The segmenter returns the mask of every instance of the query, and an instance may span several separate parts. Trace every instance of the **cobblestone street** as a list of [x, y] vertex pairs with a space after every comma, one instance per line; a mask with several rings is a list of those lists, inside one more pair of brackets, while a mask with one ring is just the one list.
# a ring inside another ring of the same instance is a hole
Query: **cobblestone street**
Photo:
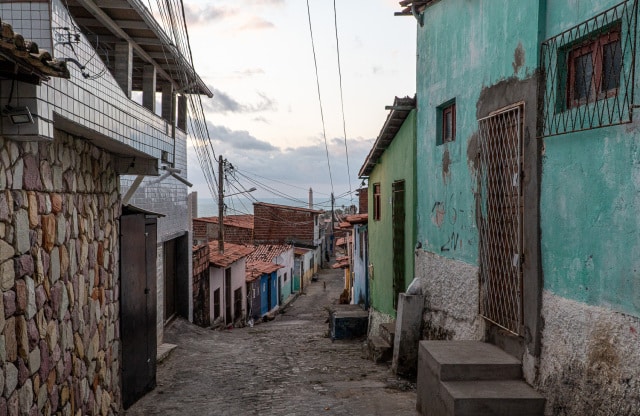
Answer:
[[333, 341], [328, 337], [327, 306], [336, 302], [342, 287], [342, 270], [321, 270], [317, 282], [312, 282], [299, 297], [272, 321], [245, 328], [217, 331], [197, 327], [183, 320], [174, 321], [165, 333], [165, 342], [179, 345], [168, 358], [158, 366], [158, 386], [129, 409], [126, 415], [280, 415], [284, 416], [303, 415], [415, 415], [415, 385], [393, 376], [388, 365], [379, 365], [362, 358], [362, 341]]

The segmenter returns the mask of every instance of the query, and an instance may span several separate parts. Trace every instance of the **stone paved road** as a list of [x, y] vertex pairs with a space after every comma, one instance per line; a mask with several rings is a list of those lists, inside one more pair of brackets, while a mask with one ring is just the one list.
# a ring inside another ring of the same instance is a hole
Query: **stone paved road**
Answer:
[[286, 310], [273, 321], [246, 328], [218, 331], [200, 328], [182, 320], [175, 321], [165, 333], [165, 341], [179, 345], [158, 368], [158, 387], [127, 410], [126, 415], [277, 415], [281, 416], [350, 415], [372, 415], [415, 416], [416, 386], [394, 377], [387, 365], [377, 365], [361, 357], [362, 341], [332, 341], [327, 336], [328, 330], [326, 306], [335, 302], [342, 288], [342, 271], [324, 270], [319, 273], [319, 280], [310, 284], [305, 290]]

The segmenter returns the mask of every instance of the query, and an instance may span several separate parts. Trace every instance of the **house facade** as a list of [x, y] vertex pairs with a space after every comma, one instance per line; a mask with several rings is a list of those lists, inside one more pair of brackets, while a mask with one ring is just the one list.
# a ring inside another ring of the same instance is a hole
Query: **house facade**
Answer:
[[277, 282], [276, 293], [277, 305], [281, 305], [293, 294], [294, 256], [294, 247], [290, 245], [266, 244], [256, 245], [254, 250], [249, 257], [249, 262], [266, 262], [276, 264], [280, 266], [276, 272]]
[[299, 292], [309, 285], [313, 276], [315, 267], [314, 263], [315, 255], [315, 250], [295, 247], [294, 250], [294, 272], [293, 292]]
[[278, 294], [277, 290], [278, 284], [277, 270], [283, 266], [274, 263], [257, 260], [248, 260], [246, 267], [247, 297], [247, 316], [255, 321], [265, 316], [278, 305]]
[[210, 262], [209, 275], [210, 323], [214, 326], [228, 326], [238, 324], [244, 324], [247, 312], [246, 265], [248, 256], [254, 251], [254, 247], [228, 243], [224, 244], [224, 252], [220, 252], [217, 240], [209, 243], [209, 258]]
[[[224, 241], [236, 244], [253, 244], [253, 224], [254, 220], [253, 215], [229, 215], [224, 217]], [[209, 241], [219, 238], [218, 217], [200, 217], [193, 219], [193, 236], [194, 244], [204, 244]]]
[[416, 138], [416, 97], [396, 97], [383, 126], [359, 172], [359, 177], [368, 179], [368, 188], [364, 195], [368, 196], [369, 212], [368, 219], [369, 281], [371, 305], [371, 320], [370, 330], [374, 336], [381, 323], [394, 321], [396, 315], [398, 295], [405, 290], [413, 278], [415, 237], [415, 200], [416, 174], [415, 170]]
[[546, 414], [631, 414], [636, 412], [640, 390], [630, 369], [640, 365], [637, 331], [640, 322], [637, 283], [637, 252], [640, 248], [640, 229], [636, 225], [640, 204], [634, 197], [640, 186], [636, 180], [638, 126], [632, 115], [639, 95], [634, 86], [638, 7], [637, 1], [596, 1], [474, 2], [448, 1], [403, 1], [404, 13], [418, 20], [417, 105], [417, 244], [415, 270], [427, 299], [423, 335], [427, 339], [483, 339], [502, 346], [522, 360], [525, 378], [547, 398]]
[[[157, 251], [167, 241], [184, 235], [190, 224], [180, 213], [182, 199], [172, 197], [183, 193], [186, 210], [186, 187], [183, 181], [156, 183], [154, 188], [179, 209], [150, 208], [133, 204], [126, 185], [128, 174], [144, 182], [147, 176], [161, 177], [162, 162], [186, 169], [186, 135], [177, 120], [186, 121], [186, 108], [179, 119], [168, 112], [158, 115], [148, 107], [148, 85], [161, 70], [161, 64], [146, 55], [119, 67], [110, 66], [95, 46], [95, 37], [86, 36], [89, 27], [126, 33], [104, 9], [101, 22], [88, 18], [78, 23], [77, 15], [87, 11], [81, 6], [69, 7], [65, 1], [7, 1], [0, 4], [2, 22], [2, 46], [13, 45], [3, 52], [0, 91], [4, 104], [0, 126], [1, 145], [0, 178], [2, 308], [2, 361], [4, 387], [0, 413], [116, 414], [155, 386], [156, 347], [163, 333], [156, 325], [159, 303], [157, 291], [163, 291], [165, 260]], [[145, 8], [128, 5], [124, 9], [139, 26], [147, 25], [144, 35], [161, 46], [163, 38]], [[170, 108], [187, 93], [205, 92], [196, 75], [198, 87], [164, 95], [162, 102]], [[154, 77], [132, 77], [129, 90], [117, 81], [131, 76], [134, 66], [153, 71]], [[134, 48], [133, 39], [123, 36], [109, 39], [112, 48]], [[179, 76], [163, 73], [156, 85], [183, 85]], [[189, 247], [173, 258], [185, 271], [190, 269]], [[130, 99], [133, 91], [147, 90], [145, 106]], [[167, 53], [174, 59], [184, 59], [175, 51]], [[52, 56], [67, 65], [56, 66]], [[49, 389], [39, 388], [49, 379]]]

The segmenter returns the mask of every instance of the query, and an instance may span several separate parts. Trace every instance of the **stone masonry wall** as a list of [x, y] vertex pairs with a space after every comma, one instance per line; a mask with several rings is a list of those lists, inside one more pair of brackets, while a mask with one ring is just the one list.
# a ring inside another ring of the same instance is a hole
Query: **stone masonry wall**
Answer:
[[17, 142], [0, 138], [0, 323], [0, 414], [18, 415], [55, 414], [71, 415], [116, 414], [120, 407], [120, 376], [118, 238], [118, 220], [120, 213], [118, 178], [112, 167], [109, 154], [90, 144], [57, 130], [53, 143]]

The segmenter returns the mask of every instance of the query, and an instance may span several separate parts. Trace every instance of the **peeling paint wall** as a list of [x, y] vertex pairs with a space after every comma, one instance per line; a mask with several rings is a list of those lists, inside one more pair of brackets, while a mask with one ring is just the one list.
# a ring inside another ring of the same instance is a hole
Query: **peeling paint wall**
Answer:
[[372, 308], [386, 315], [395, 317], [396, 312], [393, 307], [393, 260], [392, 193], [392, 185], [394, 181], [405, 180], [405, 269], [406, 273], [405, 288], [410, 284], [413, 279], [414, 262], [413, 249], [415, 245], [415, 182], [416, 112], [414, 109], [409, 115], [391, 143], [385, 151], [369, 177], [369, 206], [373, 207], [373, 184], [381, 183], [381, 216], [379, 221], [374, 220], [372, 211], [368, 219], [369, 242], [369, 260], [373, 267], [373, 272], [370, 276], [370, 286]]
[[546, 414], [559, 415], [640, 415], [640, 381], [637, 376], [640, 366], [640, 318], [612, 311], [607, 308], [591, 306], [564, 298], [545, 291], [543, 298], [543, 318], [545, 322], [544, 342], [537, 381], [531, 380], [547, 399]]
[[[449, 0], [435, 3], [427, 8], [424, 15], [424, 26], [418, 28], [417, 96], [418, 102], [417, 133], [417, 237], [416, 276], [422, 279], [427, 301], [426, 336], [441, 337], [481, 339], [483, 325], [478, 322], [478, 273], [479, 238], [476, 218], [479, 194], [477, 175], [478, 163], [478, 119], [507, 105], [525, 101], [528, 120], [528, 141], [535, 165], [536, 75], [539, 52], [539, 2]], [[440, 108], [453, 100], [456, 107], [456, 136], [453, 142], [438, 144]], [[434, 307], [434, 293], [452, 302]], [[537, 193], [536, 169], [530, 173], [532, 193]], [[464, 275], [452, 273], [459, 268], [466, 270]], [[438, 276], [431, 267], [434, 263], [438, 264]], [[534, 235], [534, 247], [538, 244]]]

